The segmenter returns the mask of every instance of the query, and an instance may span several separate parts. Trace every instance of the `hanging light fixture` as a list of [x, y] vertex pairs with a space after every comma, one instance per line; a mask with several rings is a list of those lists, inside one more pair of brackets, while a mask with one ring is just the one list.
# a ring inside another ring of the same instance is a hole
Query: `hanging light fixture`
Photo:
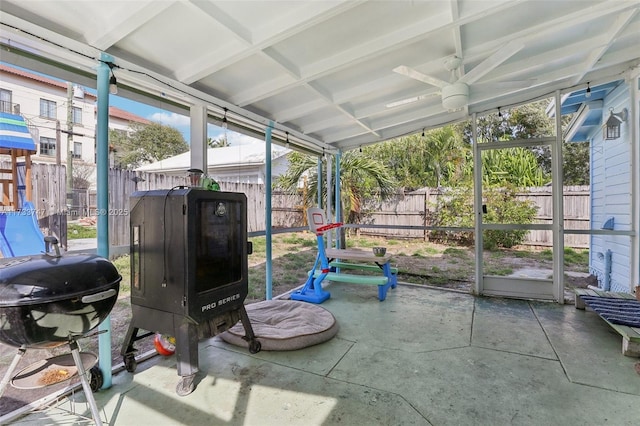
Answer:
[[425, 136], [425, 130], [423, 127], [422, 134], [422, 138], [426, 137]]
[[605, 140], [614, 140], [620, 138], [620, 129], [621, 123], [626, 121], [628, 116], [628, 111], [625, 107], [620, 113], [614, 113], [613, 108], [609, 108], [610, 114], [608, 119], [605, 124], [604, 129], [604, 134], [603, 136]]
[[228, 128], [227, 113], [227, 109], [225, 106], [224, 110], [224, 114], [222, 120], [222, 128], [226, 129], [225, 130]]
[[503, 116], [501, 112], [501, 107], [498, 107], [498, 117], [502, 118]]
[[585, 98], [590, 98], [591, 96], [591, 91], [590, 84], [591, 83], [587, 82], [587, 88], [585, 94]]
[[286, 148], [289, 148], [290, 147], [289, 140], [289, 133], [287, 130], [286, 135]]
[[109, 93], [114, 95], [117, 94], [118, 90], [117, 84], [117, 80], [114, 74], [113, 69], [116, 65], [111, 62], [106, 62], [106, 63], [110, 69], [111, 75], [109, 82]]

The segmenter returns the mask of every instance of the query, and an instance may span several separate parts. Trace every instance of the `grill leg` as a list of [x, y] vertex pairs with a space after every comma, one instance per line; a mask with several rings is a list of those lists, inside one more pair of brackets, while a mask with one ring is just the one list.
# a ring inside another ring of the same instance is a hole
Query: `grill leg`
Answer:
[[0, 383], [0, 398], [4, 393], [10, 381], [14, 371], [16, 368], [22, 357], [26, 352], [26, 346], [22, 345], [18, 350], [12, 361], [1, 382]]
[[79, 352], [78, 344], [75, 340], [71, 340], [69, 344], [73, 358], [77, 368], [80, 379], [85, 395], [87, 401], [90, 407], [93, 419], [97, 426], [102, 426], [102, 421], [100, 417], [100, 414], [87, 377], [87, 373], [82, 362]]

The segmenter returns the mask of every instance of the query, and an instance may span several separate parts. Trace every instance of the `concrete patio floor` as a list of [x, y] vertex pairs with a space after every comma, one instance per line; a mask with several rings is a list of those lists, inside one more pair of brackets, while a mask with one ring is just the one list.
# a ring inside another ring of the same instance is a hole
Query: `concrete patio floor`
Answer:
[[[341, 326], [337, 336], [327, 342], [298, 351], [249, 353], [247, 349], [226, 344], [218, 338], [203, 340], [199, 346], [200, 367], [195, 392], [181, 398], [174, 393], [178, 380], [175, 357], [157, 358], [139, 364], [135, 374], [124, 372], [113, 375], [113, 387], [94, 394], [104, 422], [113, 425], [556, 425], [637, 425], [640, 418], [640, 377], [633, 368], [638, 359], [621, 355], [621, 338], [593, 312], [577, 310], [571, 305], [475, 297], [471, 295], [401, 284], [389, 293], [385, 302], [378, 302], [376, 288], [336, 283], [328, 287], [332, 297], [321, 305], [333, 313]], [[45, 409], [15, 420], [13, 424], [89, 424], [91, 415], [81, 390]]]

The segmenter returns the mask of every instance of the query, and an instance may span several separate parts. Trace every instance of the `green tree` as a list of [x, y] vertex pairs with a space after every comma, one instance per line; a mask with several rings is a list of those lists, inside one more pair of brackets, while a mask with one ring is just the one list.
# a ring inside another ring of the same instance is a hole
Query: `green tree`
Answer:
[[114, 166], [125, 169], [132, 169], [144, 164], [159, 161], [188, 151], [189, 147], [181, 133], [173, 127], [155, 123], [144, 125], [137, 123], [132, 123], [128, 133], [116, 130], [109, 130], [109, 136], [110, 148], [114, 157]]
[[459, 132], [452, 126], [445, 127], [425, 132], [424, 135], [416, 134], [405, 137], [394, 139], [364, 148], [362, 153], [381, 162], [389, 169], [400, 186], [410, 191], [427, 186], [436, 187], [452, 185], [462, 177], [463, 166], [470, 154], [469, 148], [464, 146]]
[[[395, 186], [394, 181], [388, 169], [380, 162], [353, 150], [345, 153], [341, 156], [340, 169], [341, 175], [340, 188], [341, 192], [342, 216], [347, 222], [352, 223], [356, 222], [362, 213], [363, 201], [371, 197], [384, 200], [394, 193]], [[316, 203], [319, 187], [325, 204], [328, 195], [333, 197], [332, 193], [327, 194], [326, 187], [326, 176], [322, 175], [322, 181], [319, 186], [317, 170], [317, 157], [302, 154], [297, 152], [289, 153], [289, 169], [276, 180], [276, 186], [290, 193], [299, 193], [299, 184], [306, 175], [307, 188], [304, 201], [305, 206], [310, 206]], [[326, 160], [323, 160], [323, 166], [326, 166]]]
[[427, 163], [429, 174], [435, 178], [435, 183], [432, 179], [430, 184], [435, 184], [435, 187], [439, 188], [445, 184], [450, 185], [460, 178], [461, 167], [467, 158], [463, 149], [460, 135], [453, 126], [445, 126], [445, 127], [430, 131], [426, 134], [427, 150]]
[[563, 143], [563, 185], [590, 185], [590, 163], [589, 142], [582, 142], [580, 143]]
[[[546, 109], [549, 104], [549, 99], [542, 100], [519, 106], [495, 113], [482, 116], [477, 118], [477, 127], [478, 139], [481, 143], [494, 141], [521, 139], [527, 139], [552, 135], [555, 134], [554, 125], [554, 119], [550, 118], [546, 113]], [[463, 140], [467, 145], [471, 145], [472, 139], [472, 122], [469, 120], [462, 123], [458, 126], [462, 133]]]

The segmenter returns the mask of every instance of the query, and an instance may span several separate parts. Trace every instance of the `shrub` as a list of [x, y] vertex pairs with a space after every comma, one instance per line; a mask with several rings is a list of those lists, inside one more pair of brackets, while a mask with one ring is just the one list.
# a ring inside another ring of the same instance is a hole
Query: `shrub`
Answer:
[[[483, 217], [483, 223], [520, 224], [532, 224], [537, 209], [531, 201], [517, 199], [515, 186], [500, 186], [490, 186], [483, 191], [487, 212]], [[438, 203], [434, 217], [434, 226], [447, 227], [463, 227], [470, 228], [474, 227], [473, 194], [471, 187], [452, 188], [438, 198]], [[501, 247], [510, 248], [523, 242], [528, 230], [485, 230], [483, 236], [483, 245], [485, 249], [491, 250]], [[474, 241], [473, 231], [434, 231], [431, 237], [442, 242], [453, 242], [465, 245], [471, 245]]]

